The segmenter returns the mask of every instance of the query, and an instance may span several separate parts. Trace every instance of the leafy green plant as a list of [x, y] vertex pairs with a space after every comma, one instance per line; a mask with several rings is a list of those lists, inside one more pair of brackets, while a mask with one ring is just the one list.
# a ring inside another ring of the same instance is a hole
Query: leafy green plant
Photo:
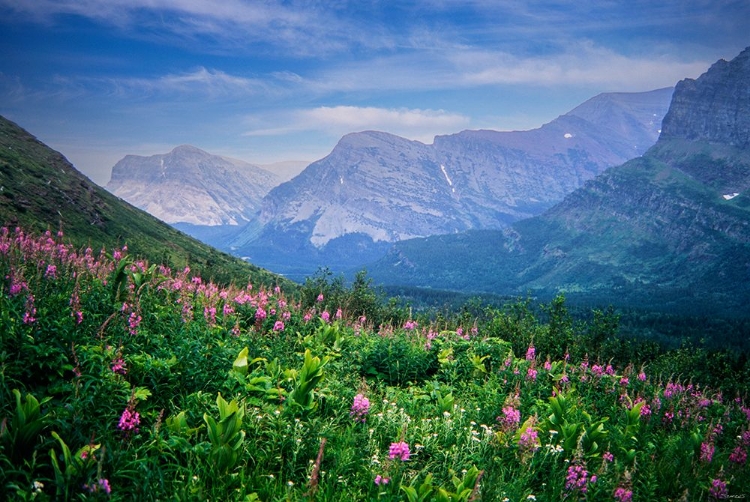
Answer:
[[416, 486], [416, 477], [409, 486], [401, 484], [400, 488], [406, 496], [409, 502], [424, 502], [428, 501], [443, 502], [467, 502], [471, 500], [477, 500], [479, 485], [483, 472], [478, 470], [475, 465], [464, 474], [463, 480], [459, 478], [453, 473], [451, 481], [452, 481], [453, 487], [447, 489], [439, 486], [434, 486], [432, 474], [428, 474], [419, 486]]
[[[18, 460], [23, 457], [29, 457], [33, 451], [40, 438], [40, 434], [48, 423], [48, 417], [41, 414], [41, 406], [52, 399], [49, 397], [43, 398], [40, 403], [32, 394], [26, 394], [24, 401], [18, 388], [11, 391], [15, 397], [16, 406], [9, 428], [4, 427], [0, 428], [0, 439], [8, 445], [11, 458]], [[3, 425], [7, 424], [4, 419]]]
[[331, 359], [327, 356], [322, 359], [316, 356], [313, 356], [308, 348], [305, 352], [303, 365], [297, 376], [296, 386], [289, 396], [288, 405], [292, 408], [294, 412], [307, 412], [313, 410], [317, 405], [314, 399], [314, 390], [320, 383], [324, 376], [323, 368]]
[[212, 462], [218, 470], [222, 472], [232, 469], [238, 460], [245, 436], [245, 431], [241, 430], [243, 418], [245, 414], [244, 406], [239, 406], [237, 399], [227, 403], [219, 392], [216, 402], [219, 413], [218, 421], [206, 413], [203, 417], [207, 427], [208, 436], [211, 443], [210, 457]]
[[96, 460], [95, 453], [100, 449], [100, 445], [87, 445], [80, 449], [74, 454], [63, 440], [56, 432], [52, 432], [52, 436], [58, 443], [61, 449], [60, 457], [53, 447], [49, 453], [50, 458], [54, 472], [54, 479], [56, 490], [56, 498], [66, 500], [69, 498], [71, 489], [77, 488], [81, 481], [89, 479], [94, 471], [94, 467]]
[[380, 337], [373, 340], [364, 350], [361, 369], [364, 375], [378, 378], [391, 385], [405, 385], [409, 383], [421, 383], [436, 373], [438, 368], [438, 359], [435, 353], [424, 349], [421, 343], [416, 343], [405, 336], [400, 334], [393, 337]]

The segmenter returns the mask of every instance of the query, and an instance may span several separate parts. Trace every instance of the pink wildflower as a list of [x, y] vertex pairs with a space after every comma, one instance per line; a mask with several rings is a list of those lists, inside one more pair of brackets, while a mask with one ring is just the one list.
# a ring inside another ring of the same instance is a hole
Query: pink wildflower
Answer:
[[614, 493], [614, 498], [616, 502], [632, 502], [632, 495], [633, 495], [632, 491], [622, 487], [618, 487]]
[[126, 364], [123, 359], [120, 357], [112, 361], [111, 369], [114, 373], [124, 375], [127, 373]]
[[737, 446], [732, 452], [729, 457], [729, 460], [734, 463], [741, 465], [745, 464], [747, 460], [747, 453], [745, 449], [741, 446]]
[[700, 460], [709, 464], [712, 460], [715, 449], [715, 447], [713, 443], [702, 442], [700, 448]]
[[35, 300], [34, 296], [31, 294], [29, 294], [26, 299], [26, 310], [23, 316], [23, 324], [33, 324], [37, 320], [35, 316], [37, 311], [34, 304]]
[[136, 335], [138, 327], [142, 321], [142, 317], [135, 312], [131, 312], [128, 320], [129, 332], [132, 335]]
[[370, 400], [360, 393], [355, 396], [353, 403], [351, 407], [350, 416], [353, 417], [354, 421], [364, 423], [370, 407]]
[[521, 434], [519, 438], [519, 448], [522, 450], [532, 451], [536, 451], [540, 447], [540, 443], [537, 431], [530, 427], [527, 427]]
[[583, 494], [587, 493], [588, 483], [596, 483], [596, 476], [589, 477], [589, 473], [582, 465], [571, 465], [568, 469], [568, 473], [566, 479], [565, 489], [572, 492], [578, 491]]
[[377, 475], [374, 480], [374, 483], [379, 486], [380, 485], [384, 485], [389, 483], [390, 479], [391, 478], [380, 476], [382, 475]]
[[323, 311], [320, 316], [323, 321], [327, 323], [330, 322], [330, 315], [328, 311]]
[[535, 368], [531, 367], [527, 370], [526, 380], [535, 381], [537, 377], [538, 372]]
[[46, 269], [45, 273], [45, 277], [49, 279], [55, 279], [56, 277], [57, 269], [55, 265], [51, 264], [49, 264]]
[[138, 412], [133, 410], [130, 404], [123, 412], [120, 419], [118, 424], [118, 428], [127, 434], [139, 432], [138, 426], [140, 423], [140, 416]]
[[535, 348], [532, 343], [532, 345], [529, 345], [529, 346], [526, 353], [526, 360], [530, 361], [534, 359], [535, 357]]
[[92, 484], [90, 485], [86, 484], [82, 487], [91, 493], [95, 493], [101, 491], [108, 495], [112, 494], [111, 493], [111, 488], [108, 480], [103, 478], [98, 480], [96, 484]]
[[711, 486], [709, 490], [709, 496], [716, 499], [724, 499], [728, 498], [728, 492], [726, 483], [720, 479], [714, 479]]
[[503, 416], [501, 417], [497, 417], [497, 420], [502, 424], [504, 428], [509, 430], [517, 427], [520, 422], [521, 415], [519, 410], [518, 410], [512, 406], [506, 406], [502, 408]]
[[273, 331], [279, 332], [284, 330], [285, 329], [285, 325], [284, 324], [281, 320], [277, 320], [274, 325], [273, 327]]
[[401, 441], [402, 442], [391, 443], [389, 450], [389, 457], [391, 460], [396, 459], [403, 461], [408, 461], [410, 458], [410, 452], [408, 443]]

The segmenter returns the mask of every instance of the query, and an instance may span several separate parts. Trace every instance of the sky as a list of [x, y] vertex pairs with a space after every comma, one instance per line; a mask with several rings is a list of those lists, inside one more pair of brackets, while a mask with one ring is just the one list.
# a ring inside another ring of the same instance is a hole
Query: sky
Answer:
[[290, 160], [315, 161], [329, 154], [343, 134], [375, 129], [431, 144], [434, 136], [469, 129], [522, 130], [537, 128], [601, 92], [641, 92], [675, 85], [681, 78], [696, 78], [718, 59], [732, 59], [750, 44], [750, 2], [715, 0], [599, 0], [592, 2], [565, 0], [435, 0], [413, 1], [339, 0], [0, 0], [0, 115], [15, 122], [67, 157], [76, 167], [100, 185], [108, 183], [112, 166], [126, 154], [149, 155], [164, 153], [184, 143], [215, 153], [261, 164]]

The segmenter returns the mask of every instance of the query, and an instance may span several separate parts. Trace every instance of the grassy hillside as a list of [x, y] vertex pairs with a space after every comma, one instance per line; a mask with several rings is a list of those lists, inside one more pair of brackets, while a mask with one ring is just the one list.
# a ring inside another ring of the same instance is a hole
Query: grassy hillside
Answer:
[[305, 286], [299, 304], [277, 289], [215, 286], [190, 275], [116, 254], [113, 258], [82, 255], [50, 236], [0, 230], [0, 493], [9, 500], [160, 500], [469, 502], [591, 500], [705, 501], [746, 496], [750, 488], [747, 454], [750, 450], [750, 404], [747, 400], [750, 364], [735, 355], [690, 347], [663, 352], [652, 343], [636, 344], [616, 337], [617, 318], [609, 312], [595, 312], [588, 323], [574, 323], [561, 297], [544, 307], [548, 320], [540, 321], [524, 302], [473, 314], [467, 311], [438, 319], [421, 318], [375, 303], [365, 281], [340, 298], [317, 282]]
[[89, 246], [96, 252], [104, 246], [127, 246], [131, 254], [141, 256], [179, 268], [189, 265], [196, 273], [223, 283], [230, 282], [264, 284], [283, 284], [291, 288], [291, 283], [275, 275], [218, 251], [193, 239], [114, 196], [96, 185], [78, 171], [60, 154], [52, 150], [15, 124], [0, 116], [0, 226], [20, 226], [29, 231], [60, 231], [77, 246]]
[[[750, 303], [750, 200], [747, 189], [750, 184], [750, 163], [746, 152], [726, 147], [662, 142], [648, 154], [602, 174], [540, 217], [524, 220], [503, 232], [472, 232], [402, 242], [395, 245], [387, 259], [367, 268], [375, 279], [383, 283], [502, 294], [532, 294], [550, 297], [558, 293], [626, 307], [649, 307], [703, 314], [747, 315], [743, 307]], [[740, 192], [728, 201], [724, 195]]]

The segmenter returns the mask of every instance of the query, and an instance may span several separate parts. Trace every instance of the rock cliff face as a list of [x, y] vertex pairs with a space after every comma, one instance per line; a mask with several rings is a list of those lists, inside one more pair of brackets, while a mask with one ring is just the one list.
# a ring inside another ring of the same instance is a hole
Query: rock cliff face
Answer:
[[[288, 231], [304, 237], [318, 249], [343, 236], [357, 234], [378, 242], [393, 242], [413, 237], [452, 233], [479, 228], [502, 228], [517, 220], [538, 214], [605, 169], [641, 154], [655, 142], [672, 92], [671, 88], [645, 93], [600, 95], [539, 129], [519, 132], [471, 131], [437, 137], [431, 146], [384, 133], [371, 131], [346, 135], [327, 157], [312, 164], [296, 178], [273, 189], [263, 201], [260, 221], [276, 233]], [[240, 249], [250, 243], [235, 242]]]
[[747, 80], [750, 73], [750, 47], [730, 62], [723, 60], [718, 61], [704, 74], [696, 80], [686, 79], [678, 83], [670, 110], [664, 119], [662, 138], [667, 139], [684, 139], [692, 141], [699, 140], [720, 143], [745, 149], [750, 145], [750, 87]]
[[196, 225], [234, 225], [243, 224], [255, 217], [263, 196], [280, 181], [276, 175], [253, 165], [237, 160], [213, 155], [192, 146], [182, 145], [166, 154], [147, 157], [128, 155], [113, 167], [111, 179], [106, 188], [112, 193], [168, 223], [188, 223]]
[[578, 294], [604, 302], [629, 302], [651, 307], [663, 303], [697, 311], [704, 308], [732, 310], [750, 303], [750, 134], [748, 130], [750, 85], [750, 53], [747, 49], [734, 60], [715, 64], [699, 79], [682, 81], [677, 87], [658, 142], [641, 157], [605, 171], [540, 216], [521, 221], [502, 232], [480, 232], [397, 243], [386, 259], [367, 268], [375, 278], [385, 282], [506, 294], [535, 292]]

